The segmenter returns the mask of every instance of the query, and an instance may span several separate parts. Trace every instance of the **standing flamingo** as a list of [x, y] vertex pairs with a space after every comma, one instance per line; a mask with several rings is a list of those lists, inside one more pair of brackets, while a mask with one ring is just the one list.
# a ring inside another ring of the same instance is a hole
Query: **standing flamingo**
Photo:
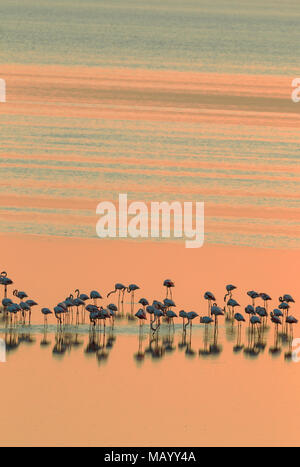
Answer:
[[13, 295], [19, 298], [20, 300], [21, 301], [25, 299], [26, 298], [28, 298], [28, 295], [23, 291], [14, 290], [13, 293]]
[[259, 297], [261, 295], [255, 291], [251, 290], [252, 291], [248, 291], [247, 294], [247, 295], [251, 297], [252, 301], [252, 306], [255, 307], [255, 299]]
[[31, 312], [32, 307], [36, 306], [39, 304], [33, 300], [29, 299], [30, 300], [26, 300], [26, 302], [30, 308], [29, 315], [29, 325], [31, 322], [31, 316], [32, 310]]
[[139, 319], [140, 323], [140, 327], [142, 325], [143, 321], [147, 319], [146, 312], [145, 313], [144, 309], [139, 309], [137, 313], [134, 315]]
[[261, 318], [257, 316], [253, 316], [250, 318], [250, 322], [253, 330], [255, 329], [255, 326], [257, 326], [258, 332], [259, 335], [260, 333], [258, 326], [261, 325]]
[[245, 311], [249, 316], [249, 322], [252, 315], [253, 317], [256, 313], [254, 307], [251, 305], [247, 305], [249, 306], [245, 307]]
[[126, 286], [121, 283], [116, 283], [115, 285], [115, 289], [110, 292], [107, 294], [107, 298], [112, 294], [116, 293], [118, 290], [118, 309], [120, 309], [120, 305], [121, 295], [122, 293], [122, 305], [124, 301], [124, 295], [126, 288]]
[[179, 311], [179, 318], [180, 316], [183, 320], [183, 329], [185, 329], [185, 319], [189, 318], [188, 317], [187, 312], [183, 310]]
[[257, 306], [255, 310], [256, 314], [260, 316], [260, 318], [262, 318], [263, 325], [265, 326], [267, 320], [268, 314], [268, 313], [265, 307]]
[[290, 315], [286, 317], [286, 323], [289, 325], [290, 329], [290, 334], [292, 338], [293, 335], [293, 325], [298, 323], [298, 321], [294, 316]]
[[212, 301], [215, 301], [216, 300], [214, 294], [208, 291], [206, 293], [205, 291], [204, 297], [208, 302], [208, 314], [211, 315], [211, 309]]
[[196, 312], [192, 311], [191, 311], [187, 313], [187, 317], [188, 321], [185, 326], [185, 330], [189, 324], [191, 329], [192, 327], [192, 322], [197, 316], [198, 318], [198, 314]]
[[78, 297], [76, 297], [73, 302], [73, 303], [76, 308], [76, 325], [80, 324], [79, 323], [79, 306], [84, 307], [85, 303], [86, 302]]
[[82, 292], [81, 294], [79, 289], [76, 289], [75, 292], [77, 294], [77, 298], [83, 301], [84, 302], [82, 306], [81, 313], [82, 323], [85, 323], [85, 302], [89, 300], [90, 298], [87, 294], [83, 293]]
[[155, 307], [151, 305], [147, 305], [149, 306], [146, 306], [146, 311], [150, 316], [150, 327], [151, 327], [153, 319], [152, 318], [154, 314], [155, 310]]
[[127, 291], [130, 295], [131, 293], [131, 315], [133, 315], [134, 307], [134, 294], [136, 290], [140, 289], [140, 287], [135, 284], [131, 284], [127, 287]]
[[93, 299], [94, 305], [97, 305], [97, 301], [98, 299], [102, 299], [102, 297], [100, 293], [98, 291], [94, 290], [90, 292], [90, 298]]
[[227, 284], [229, 285], [226, 285], [226, 292], [227, 292], [224, 297], [224, 301], [225, 303], [228, 296], [231, 298], [232, 298], [232, 291], [236, 289], [237, 287], [231, 284]]
[[9, 278], [7, 277], [7, 273], [6, 271], [2, 271], [0, 275], [0, 285], [3, 285], [4, 287], [4, 298], [7, 298], [7, 288], [8, 286], [13, 284], [13, 281]]
[[47, 316], [51, 314], [52, 314], [51, 310], [47, 308], [42, 308], [41, 313], [43, 314], [44, 318], [44, 325], [45, 327], [48, 323], [47, 320]]
[[283, 297], [280, 297], [279, 299], [280, 303], [282, 301], [289, 303], [295, 303], [295, 301], [291, 295], [287, 294], [283, 295]]
[[215, 328], [219, 327], [218, 326], [218, 317], [224, 315], [224, 312], [220, 307], [219, 308], [215, 302], [211, 308], [211, 315], [214, 315], [215, 317]]
[[234, 318], [238, 323], [238, 325], [241, 325], [243, 321], [244, 323], [245, 321], [245, 319], [241, 313], [235, 313]]
[[138, 303], [142, 305], [144, 308], [145, 311], [146, 306], [150, 305], [149, 304], [148, 300], [144, 298], [141, 298]]
[[264, 307], [267, 311], [268, 309], [268, 301], [271, 301], [272, 299], [268, 294], [264, 293], [260, 293], [260, 296], [264, 302]]
[[172, 300], [173, 297], [172, 296], [172, 288], [176, 287], [175, 286], [175, 283], [171, 280], [170, 279], [166, 279], [163, 283], [163, 286], [166, 287], [166, 298], [168, 298], [170, 292], [170, 296]]
[[231, 310], [229, 310], [229, 315], [231, 318], [234, 313], [234, 310], [235, 308], [240, 306], [238, 302], [235, 299], [231, 298], [230, 298], [227, 303], [227, 306], [231, 308]]
[[173, 328], [174, 329], [175, 327], [174, 322], [174, 318], [178, 317], [177, 316], [177, 315], [173, 310], [167, 309], [166, 311], [166, 315], [170, 325], [172, 322]]
[[112, 318], [112, 325], [114, 325], [115, 317], [116, 312], [117, 314], [118, 309], [116, 305], [112, 303], [108, 305], [107, 308], [111, 314]]

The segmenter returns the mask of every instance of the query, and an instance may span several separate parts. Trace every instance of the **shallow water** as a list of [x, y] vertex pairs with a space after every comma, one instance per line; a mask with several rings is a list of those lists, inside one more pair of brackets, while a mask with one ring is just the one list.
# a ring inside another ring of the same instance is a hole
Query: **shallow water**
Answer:
[[[43, 332], [43, 327], [35, 325], [17, 330], [1, 329], [0, 337], [5, 339], [7, 346], [7, 363], [1, 364], [1, 370], [5, 383], [2, 388], [1, 444], [98, 445], [114, 446], [119, 445], [233, 445], [259, 444], [286, 445], [299, 443], [299, 382], [295, 364], [289, 358], [289, 343], [281, 338], [274, 342], [274, 329], [267, 329], [260, 337], [252, 335], [246, 324], [238, 337], [237, 327], [228, 322], [220, 325], [218, 335], [212, 327], [207, 333], [201, 325], [193, 325], [192, 335], [188, 329], [185, 335], [178, 324], [175, 332], [164, 322], [160, 333], [153, 337], [147, 324], [141, 332], [137, 323], [127, 324], [117, 321], [114, 333], [108, 327], [105, 332], [89, 332], [87, 327], [82, 329], [74, 327], [59, 332], [53, 325]], [[293, 406], [288, 395], [293, 392]]]
[[118, 201], [118, 193], [128, 193], [130, 201], [204, 201], [206, 206], [205, 241], [210, 244], [294, 249], [300, 247], [299, 202], [299, 107], [291, 101], [291, 82], [298, 74], [298, 2], [272, 0], [262, 5], [260, 1], [217, 0], [160, 1], [116, 0], [110, 2], [91, 0], [85, 2], [66, 0], [59, 2], [25, 0], [21, 2], [4, 0], [0, 6], [2, 22], [1, 75], [7, 82], [7, 102], [1, 106], [0, 191], [2, 198], [0, 214], [0, 232], [95, 239], [96, 207], [99, 201]]

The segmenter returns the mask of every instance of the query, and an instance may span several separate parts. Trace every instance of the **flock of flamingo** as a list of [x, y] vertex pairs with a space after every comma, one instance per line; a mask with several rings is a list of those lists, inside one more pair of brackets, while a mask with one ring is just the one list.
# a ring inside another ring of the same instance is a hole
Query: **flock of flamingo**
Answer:
[[[223, 316], [230, 320], [236, 321], [239, 328], [245, 320], [244, 314], [235, 311], [240, 305], [233, 297], [233, 292], [237, 287], [231, 284], [226, 286], [226, 291], [223, 307], [218, 306], [214, 294], [208, 291], [204, 293], [204, 298], [208, 303], [208, 314], [200, 317], [196, 312], [182, 310], [177, 314], [173, 309], [177, 307], [173, 299], [172, 290], [175, 286], [173, 280], [167, 279], [162, 283], [166, 290], [166, 296], [163, 301], [153, 300], [152, 304], [145, 298], [140, 298], [138, 302], [140, 307], [134, 315], [135, 301], [135, 294], [140, 288], [135, 283], [128, 286], [116, 282], [114, 289], [107, 294], [107, 298], [118, 292], [118, 307], [113, 302], [104, 307], [97, 304], [103, 298], [99, 292], [93, 289], [90, 294], [80, 293], [79, 289], [75, 290], [76, 298], [71, 294], [64, 300], [59, 302], [52, 311], [48, 308], [41, 309], [44, 319], [45, 327], [48, 322], [48, 316], [54, 314], [59, 327], [75, 323], [77, 325], [85, 323], [85, 316], [88, 312], [90, 325], [95, 327], [105, 326], [108, 320], [113, 327], [116, 317], [124, 316], [124, 296], [127, 292], [131, 297], [131, 311], [128, 315], [129, 319], [137, 318], [141, 326], [149, 314], [150, 329], [155, 333], [160, 327], [163, 319], [174, 327], [174, 319], [181, 317], [184, 330], [193, 323], [196, 318], [200, 318], [200, 323], [206, 326], [213, 324], [217, 328], [219, 318]], [[278, 333], [279, 326], [283, 325], [289, 328], [289, 332], [292, 333], [293, 325], [299, 321], [290, 314], [290, 307], [295, 301], [291, 295], [285, 294], [279, 298], [279, 306], [269, 313], [267, 304], [273, 299], [266, 293], [260, 293], [252, 290], [247, 292], [252, 302], [245, 307], [245, 312], [249, 317], [249, 322], [252, 328], [260, 332], [266, 324], [269, 316]], [[8, 277], [6, 272], [1, 272], [0, 277], [0, 283], [4, 288], [4, 296], [2, 303], [4, 316], [12, 325], [19, 323], [24, 324], [31, 323], [32, 308], [38, 305], [36, 301], [29, 299], [26, 292], [15, 289], [12, 295], [20, 300], [17, 304], [8, 296], [8, 287], [13, 285], [13, 281]], [[254, 303], [259, 299], [263, 302], [263, 306]]]
[[[110, 323], [110, 333], [114, 330], [115, 320], [126, 317], [130, 321], [139, 320], [139, 349], [136, 356], [137, 360], [141, 360], [143, 355], [142, 346], [144, 322], [149, 318], [149, 329], [151, 337], [149, 347], [156, 357], [159, 353], [158, 336], [162, 324], [166, 323], [169, 333], [166, 346], [172, 348], [173, 337], [175, 330], [174, 320], [178, 318], [182, 319], [182, 343], [181, 347], [186, 346], [186, 354], [193, 354], [191, 346], [191, 339], [193, 322], [198, 318], [205, 330], [204, 347], [199, 353], [205, 355], [212, 353], [217, 353], [218, 346], [217, 341], [219, 319], [224, 318], [232, 327], [237, 324], [237, 343], [234, 349], [238, 351], [242, 348], [240, 340], [242, 324], [246, 322], [245, 316], [248, 315], [250, 341], [248, 347], [249, 353], [255, 353], [262, 344], [261, 338], [268, 325], [268, 319], [275, 326], [275, 346], [269, 350], [275, 353], [278, 349], [279, 326], [283, 328], [281, 335], [287, 337], [290, 343], [293, 336], [293, 326], [299, 322], [290, 312], [291, 307], [295, 302], [291, 295], [285, 294], [279, 297], [278, 306], [269, 313], [269, 304], [272, 299], [267, 293], [259, 293], [253, 290], [246, 292], [250, 302], [244, 309], [245, 314], [237, 311], [240, 305], [232, 295], [237, 287], [231, 284], [227, 285], [222, 307], [218, 305], [214, 294], [208, 291], [203, 294], [208, 306], [208, 312], [204, 315], [200, 316], [194, 311], [179, 310], [178, 315], [174, 310], [176, 306], [173, 297], [174, 281], [167, 279], [162, 283], [166, 290], [165, 298], [161, 301], [153, 300], [151, 304], [146, 298], [140, 298], [136, 304], [135, 294], [141, 288], [135, 284], [125, 285], [117, 282], [113, 289], [106, 296], [107, 300], [111, 295], [117, 294], [117, 304], [110, 303], [104, 307], [98, 304], [103, 298], [99, 292], [94, 290], [88, 294], [82, 293], [77, 289], [75, 295], [71, 294], [65, 299], [59, 302], [52, 308], [42, 308], [41, 312], [44, 318], [44, 331], [48, 325], [48, 317], [52, 316], [56, 317], [58, 333], [56, 337], [55, 353], [66, 347], [65, 342], [68, 328], [73, 324], [77, 329], [81, 324], [90, 323], [90, 337], [87, 352], [106, 347], [98, 342], [96, 336], [105, 335], [106, 323]], [[0, 283], [4, 288], [4, 297], [2, 301], [2, 318], [10, 329], [31, 324], [32, 308], [38, 306], [37, 302], [28, 298], [26, 292], [14, 289], [12, 293], [12, 298], [8, 298], [8, 288], [13, 285], [13, 281], [8, 277], [6, 272], [1, 272], [0, 277]], [[130, 294], [130, 312], [125, 315], [124, 310], [125, 293]], [[212, 325], [214, 330], [213, 344], [208, 348], [208, 330]], [[114, 338], [111, 334], [110, 339], [112, 345]], [[187, 329], [191, 331], [187, 339]], [[151, 346], [155, 342], [155, 352]], [[134, 311], [138, 303], [138, 312]]]

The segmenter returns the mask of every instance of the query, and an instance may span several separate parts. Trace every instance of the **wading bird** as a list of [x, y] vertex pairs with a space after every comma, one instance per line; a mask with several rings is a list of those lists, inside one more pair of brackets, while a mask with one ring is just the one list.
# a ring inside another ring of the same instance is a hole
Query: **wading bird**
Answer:
[[20, 301], [25, 300], [23, 299], [28, 298], [28, 295], [23, 291], [14, 290], [13, 293], [13, 295], [20, 299]]
[[173, 323], [173, 330], [175, 327], [174, 322], [174, 318], [178, 317], [177, 316], [177, 315], [173, 310], [167, 309], [166, 312], [166, 316], [168, 320], [169, 324]]
[[244, 323], [245, 321], [245, 319], [241, 313], [235, 313], [234, 318], [238, 323], [238, 325], [241, 325], [243, 321]]
[[139, 309], [137, 313], [134, 315], [139, 319], [140, 323], [140, 327], [143, 323], [143, 321], [147, 319], [146, 312], [145, 313], [144, 309]]
[[219, 308], [215, 302], [211, 308], [211, 315], [214, 315], [215, 317], [215, 327], [219, 326], [218, 325], [218, 317], [224, 315], [224, 312], [220, 307]]
[[121, 295], [122, 293], [122, 305], [124, 302], [124, 295], [126, 288], [126, 286], [121, 283], [116, 283], [115, 285], [115, 289], [110, 292], [107, 294], [107, 298], [112, 294], [116, 293], [118, 290], [118, 309], [120, 309], [120, 305]]
[[231, 284], [227, 284], [229, 285], [226, 285], [226, 290], [227, 292], [225, 296], [224, 297], [224, 301], [225, 303], [228, 296], [231, 298], [232, 298], [232, 291], [236, 289], [237, 287]]
[[100, 293], [98, 291], [94, 290], [90, 292], [90, 297], [93, 301], [94, 305], [97, 305], [97, 301], [98, 299], [102, 299], [102, 297]]
[[51, 310], [47, 308], [42, 308], [41, 313], [43, 314], [44, 318], [44, 325], [46, 326], [48, 323], [48, 315], [52, 314]]
[[141, 298], [138, 303], [142, 305], [144, 308], [145, 311], [146, 306], [150, 305], [149, 304], [148, 300], [144, 298]]
[[271, 301], [272, 299], [268, 294], [264, 293], [260, 293], [260, 296], [264, 302], [264, 307], [267, 311], [268, 307], [268, 301]]
[[186, 323], [185, 328], [186, 329], [189, 324], [192, 329], [192, 322], [197, 316], [198, 318], [198, 314], [196, 312], [192, 311], [191, 311], [187, 313], [187, 318], [188, 322]]
[[290, 329], [290, 335], [293, 336], [293, 325], [297, 324], [298, 322], [298, 320], [293, 316], [291, 315], [286, 317], [286, 323], [289, 325]]
[[182, 310], [180, 311], [179, 312], [179, 318], [180, 316], [183, 320], [183, 330], [185, 327], [185, 319], [188, 319], [188, 316], [186, 311]]
[[171, 300], [172, 298], [172, 288], [176, 287], [175, 286], [174, 282], [172, 280], [168, 279], [167, 279], [163, 282], [163, 286], [166, 287], [166, 297], [167, 299], [170, 293]]
[[258, 331], [258, 332], [260, 335], [259, 328], [258, 326], [261, 325], [261, 318], [257, 316], [253, 316], [250, 318], [250, 322], [253, 330], [255, 330], [255, 326], [257, 327]]
[[0, 275], [0, 285], [3, 285], [4, 287], [4, 298], [7, 298], [7, 288], [8, 286], [13, 284], [13, 281], [9, 278], [7, 277], [7, 273], [6, 271], [2, 271]]
[[247, 305], [249, 306], [245, 307], [245, 311], [247, 315], [248, 313], [249, 317], [249, 322], [252, 315], [253, 317], [256, 314], [255, 311], [254, 307], [251, 305]]
[[208, 302], [208, 314], [211, 315], [211, 308], [212, 302], [216, 300], [214, 294], [208, 291], [204, 293], [204, 300], [205, 298]]
[[255, 291], [251, 290], [252, 291], [248, 291], [247, 294], [252, 300], [252, 306], [255, 307], [255, 299], [259, 297], [261, 295]]

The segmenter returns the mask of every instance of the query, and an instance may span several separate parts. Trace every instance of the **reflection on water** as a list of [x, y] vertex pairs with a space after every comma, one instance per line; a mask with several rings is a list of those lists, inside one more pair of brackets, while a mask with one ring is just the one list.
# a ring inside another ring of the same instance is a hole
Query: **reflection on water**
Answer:
[[[132, 355], [138, 367], [147, 359], [153, 361], [165, 358], [171, 354], [185, 353], [186, 358], [219, 358], [225, 348], [232, 350], [232, 354], [239, 354], [245, 358], [257, 359], [261, 355], [267, 353], [271, 359], [283, 355], [285, 362], [292, 358], [292, 346], [293, 334], [285, 327], [281, 333], [267, 325], [257, 329], [250, 325], [241, 326], [234, 323], [234, 320], [227, 319], [224, 326], [194, 325], [193, 327], [183, 328], [179, 325], [173, 326], [164, 323], [156, 330], [148, 326], [124, 325], [124, 321], [119, 320], [119, 326], [101, 327], [87, 326], [83, 327], [68, 325], [63, 327], [47, 326], [9, 326], [1, 329], [0, 337], [5, 341], [8, 358], [10, 353], [22, 350], [25, 345], [39, 345], [41, 349], [51, 350], [53, 358], [63, 359], [69, 353], [79, 348], [87, 359], [95, 357], [97, 362], [102, 364], [107, 362], [118, 339], [122, 339], [129, 335], [137, 335], [136, 352]], [[122, 358], [128, 358], [123, 354]]]

